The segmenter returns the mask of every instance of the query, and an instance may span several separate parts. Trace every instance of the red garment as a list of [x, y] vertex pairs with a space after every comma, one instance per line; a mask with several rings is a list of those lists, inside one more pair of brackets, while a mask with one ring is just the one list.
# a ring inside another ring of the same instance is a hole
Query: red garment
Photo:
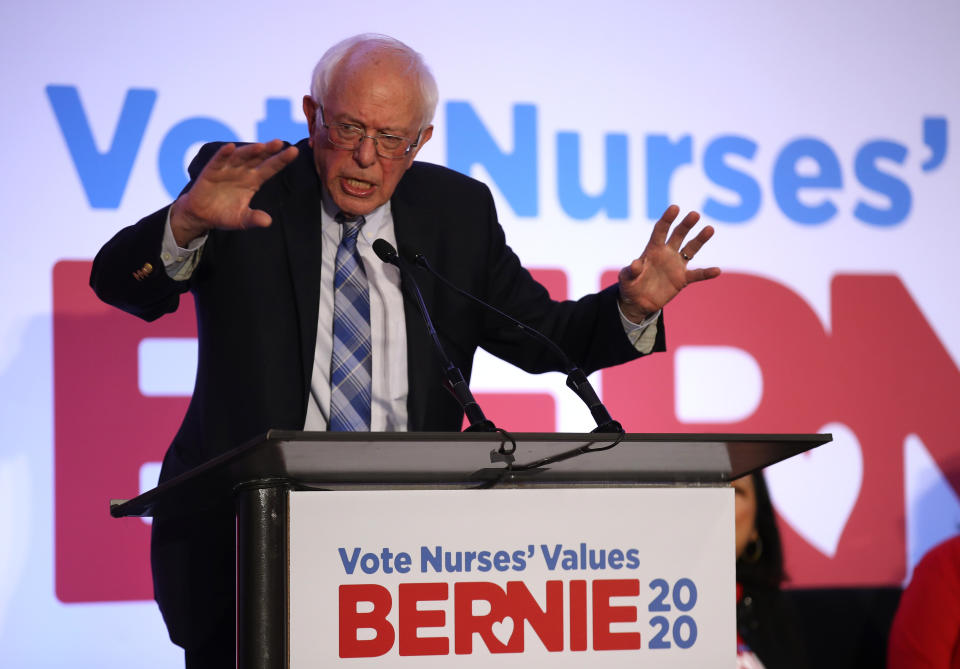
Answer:
[[888, 669], [960, 669], [960, 535], [942, 543], [930, 550], [915, 567], [911, 581], [904, 591], [891, 628], [888, 649]]

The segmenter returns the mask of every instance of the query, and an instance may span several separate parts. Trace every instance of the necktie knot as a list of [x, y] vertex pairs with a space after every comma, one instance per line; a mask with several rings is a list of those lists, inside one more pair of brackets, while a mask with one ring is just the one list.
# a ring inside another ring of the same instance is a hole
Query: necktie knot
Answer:
[[342, 240], [352, 239], [355, 240], [358, 235], [361, 228], [365, 222], [365, 217], [360, 216], [349, 218], [341, 211], [336, 214], [335, 218], [336, 222], [342, 226]]

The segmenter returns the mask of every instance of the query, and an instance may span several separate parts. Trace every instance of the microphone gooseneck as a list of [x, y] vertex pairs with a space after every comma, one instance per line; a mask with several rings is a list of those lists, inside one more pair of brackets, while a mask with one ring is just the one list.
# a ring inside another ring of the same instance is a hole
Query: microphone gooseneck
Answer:
[[503, 318], [528, 336], [532, 337], [547, 345], [559, 358], [567, 375], [566, 385], [585, 403], [598, 426], [592, 432], [603, 433], [624, 433], [623, 427], [619, 422], [613, 419], [599, 398], [584, 372], [567, 355], [559, 345], [538, 330], [527, 325], [515, 318], [458, 287], [436, 271], [422, 253], [416, 253], [414, 257], [416, 264], [425, 269], [438, 280], [458, 294], [469, 299]]
[[378, 238], [373, 242], [372, 247], [377, 256], [384, 262], [396, 266], [401, 273], [403, 286], [407, 287], [408, 293], [412, 295], [436, 349], [441, 359], [448, 388], [454, 396], [464, 411], [470, 424], [466, 431], [481, 431], [488, 432], [497, 431], [496, 426], [486, 418], [471, 392], [460, 369], [453, 364], [442, 345], [422, 297], [421, 291], [406, 262], [391, 244], [382, 238]]

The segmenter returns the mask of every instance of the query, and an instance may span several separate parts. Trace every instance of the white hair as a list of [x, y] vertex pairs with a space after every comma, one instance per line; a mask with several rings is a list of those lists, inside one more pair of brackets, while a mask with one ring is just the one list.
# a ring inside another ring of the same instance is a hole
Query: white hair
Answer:
[[334, 74], [339, 66], [357, 49], [364, 48], [399, 56], [406, 61], [407, 71], [413, 73], [419, 84], [422, 110], [421, 130], [432, 122], [438, 101], [438, 88], [433, 75], [420, 54], [395, 38], [380, 34], [366, 33], [344, 39], [327, 50], [315, 66], [313, 72], [310, 90], [312, 97], [318, 104], [322, 104]]

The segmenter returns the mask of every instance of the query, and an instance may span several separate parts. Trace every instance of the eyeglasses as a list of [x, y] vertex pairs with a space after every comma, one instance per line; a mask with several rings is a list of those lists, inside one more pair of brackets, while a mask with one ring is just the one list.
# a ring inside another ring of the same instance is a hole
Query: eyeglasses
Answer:
[[360, 147], [364, 139], [368, 138], [373, 140], [377, 154], [382, 157], [390, 159], [399, 159], [408, 155], [411, 150], [419, 145], [422, 133], [421, 127], [415, 140], [400, 136], [384, 133], [377, 133], [373, 135], [365, 134], [365, 128], [347, 123], [336, 122], [329, 124], [325, 122], [323, 105], [319, 105], [321, 125], [327, 130], [327, 138], [330, 144], [336, 148], [346, 150], [355, 150]]

